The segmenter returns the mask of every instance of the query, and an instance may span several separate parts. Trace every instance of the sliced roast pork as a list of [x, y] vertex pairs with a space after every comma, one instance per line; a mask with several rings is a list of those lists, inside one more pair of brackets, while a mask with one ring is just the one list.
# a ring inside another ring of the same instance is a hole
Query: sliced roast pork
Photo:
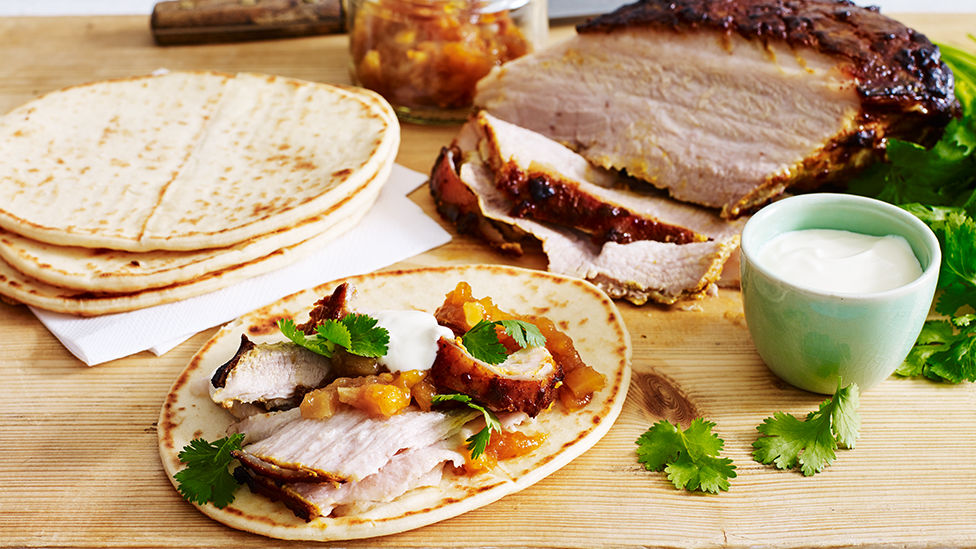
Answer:
[[338, 483], [359, 481], [376, 473], [388, 463], [393, 456], [404, 450], [428, 447], [457, 434], [465, 423], [479, 414], [468, 409], [424, 412], [413, 410], [382, 419], [371, 419], [365, 412], [348, 407], [325, 419], [303, 419], [298, 408], [249, 417], [235, 425], [231, 431], [245, 434], [244, 447], [238, 458], [244, 466], [253, 465], [259, 474], [271, 475], [275, 468], [291, 471], [289, 479]]
[[592, 235], [596, 242], [629, 242], [637, 240], [654, 240], [681, 244], [707, 240], [687, 227], [667, 223], [651, 212], [631, 209], [641, 206], [634, 199], [629, 207], [621, 203], [627, 201], [626, 193], [610, 188], [621, 180], [608, 172], [595, 169], [582, 157], [549, 138], [503, 121], [481, 111], [476, 120], [484, 135], [479, 150], [485, 163], [494, 175], [497, 187], [515, 204], [513, 215], [570, 226]]
[[930, 145], [957, 111], [952, 74], [926, 37], [885, 16], [841, 0], [642, 0], [579, 25], [575, 37], [494, 69], [478, 86], [476, 104], [502, 119], [543, 134], [570, 147], [597, 166], [620, 170], [667, 191], [679, 200], [721, 209], [724, 217], [733, 218], [759, 207], [788, 188], [810, 189], [826, 184], [842, 184], [847, 176], [882, 156], [887, 137], [894, 137]]
[[634, 180], [594, 166], [579, 154], [537, 132], [527, 130], [481, 111], [474, 121], [480, 134], [479, 151], [483, 161], [492, 171], [496, 185], [514, 204], [513, 213], [520, 217], [529, 217], [571, 227], [595, 235], [594, 243], [611, 242], [626, 243], [641, 240], [650, 240], [683, 244], [740, 235], [745, 221], [726, 221], [711, 210], [678, 202], [645, 188], [640, 192], [631, 190]]
[[296, 327], [307, 335], [315, 334], [317, 326], [328, 320], [340, 320], [350, 312], [350, 306], [356, 295], [356, 288], [352, 284], [342, 283], [335, 288], [332, 294], [324, 297], [316, 302], [311, 310], [307, 321]]
[[240, 347], [234, 357], [215, 371], [211, 380], [211, 396], [213, 400], [239, 417], [265, 411], [296, 406], [307, 392], [320, 386], [330, 374], [331, 363], [328, 358], [288, 341], [263, 344], [256, 344], [242, 334]]
[[265, 476], [245, 467], [239, 467], [234, 473], [240, 482], [248, 484], [251, 490], [275, 500], [280, 500], [299, 517], [307, 521], [319, 516], [346, 514], [341, 511], [332, 512], [341, 505], [346, 512], [360, 512], [376, 504], [391, 501], [413, 489], [429, 486], [436, 486], [440, 483], [445, 465], [449, 463], [458, 468], [464, 464], [465, 458], [462, 454], [438, 444], [429, 447], [407, 450], [394, 455], [382, 469], [360, 481], [339, 484], [302, 482], [282, 483], [271, 477]]
[[[521, 245], [528, 237], [540, 241], [549, 261], [550, 271], [586, 279], [597, 284], [611, 296], [642, 304], [650, 300], [663, 303], [699, 296], [722, 276], [724, 266], [737, 251], [739, 237], [744, 220], [725, 221], [715, 211], [677, 202], [656, 192], [646, 193], [627, 191], [627, 178], [590, 165], [582, 157], [542, 136], [481, 113], [463, 127], [451, 147], [443, 150], [431, 174], [430, 187], [440, 214], [455, 224], [460, 232], [474, 234], [507, 253], [521, 254]], [[588, 203], [625, 213], [618, 216], [680, 228], [695, 237], [684, 245], [666, 237], [660, 240], [598, 239], [573, 227], [535, 219], [534, 215], [548, 207], [543, 196], [533, 208], [517, 207], [511, 196], [497, 188], [517, 166], [527, 167], [535, 174], [547, 174], [547, 180], [561, 184], [564, 191], [573, 192], [572, 204]], [[502, 157], [509, 167], [500, 178], [491, 168]], [[736, 285], [738, 271], [734, 268], [727, 285]], [[511, 154], [492, 151], [516, 151]]]
[[497, 412], [523, 412], [533, 418], [552, 404], [556, 394], [556, 390], [563, 377], [563, 369], [544, 346], [523, 348], [513, 353], [503, 362], [493, 365], [474, 358], [454, 340], [442, 338], [438, 341], [438, 353], [429, 375], [433, 384], [444, 392], [457, 392], [471, 396], [474, 400]]

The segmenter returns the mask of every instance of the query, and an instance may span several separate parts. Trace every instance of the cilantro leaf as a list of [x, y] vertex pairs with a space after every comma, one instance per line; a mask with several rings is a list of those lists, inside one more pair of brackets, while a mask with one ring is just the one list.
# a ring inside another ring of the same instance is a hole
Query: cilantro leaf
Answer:
[[927, 321], [923, 326], [918, 339], [906, 358], [894, 373], [899, 376], [908, 377], [924, 376], [937, 381], [942, 381], [940, 377], [930, 372], [931, 368], [930, 359], [953, 335], [953, 329], [949, 321]]
[[976, 326], [972, 325], [973, 311], [976, 311], [976, 221], [961, 208], [911, 204], [902, 206], [930, 226], [940, 242], [943, 256], [934, 311], [945, 316], [948, 320], [930, 320], [926, 322], [914, 346], [906, 359], [895, 373], [902, 376], [923, 376], [936, 381], [958, 383], [965, 380], [976, 381]]
[[957, 383], [964, 381], [976, 381], [976, 333], [969, 330], [964, 330], [949, 337], [944, 344], [931, 354], [927, 362], [929, 367], [924, 373], [931, 378]]
[[352, 354], [374, 358], [383, 357], [388, 352], [389, 332], [383, 327], [378, 325], [377, 320], [367, 315], [350, 313], [340, 320], [327, 320], [316, 327], [316, 332], [313, 337], [308, 337], [289, 319], [278, 320], [278, 326], [283, 335], [298, 345], [328, 357], [332, 356], [337, 345], [342, 347]]
[[698, 490], [717, 494], [719, 490], [727, 491], [730, 487], [729, 478], [736, 478], [735, 467], [731, 459], [720, 457], [719, 453], [724, 448], [724, 441], [710, 431], [716, 424], [696, 417], [685, 431], [666, 420], [658, 421], [636, 440], [638, 461], [649, 471], [664, 471], [677, 489]]
[[[968, 288], [963, 283], [949, 285], [943, 288], [941, 292], [937, 297], [935, 310], [940, 314], [950, 317], [954, 317], [962, 308], [968, 305], [972, 307], [976, 299], [976, 292]], [[967, 315], [963, 315], [958, 318], [964, 319]], [[962, 326], [966, 324], [956, 324]]]
[[351, 353], [359, 356], [375, 358], [384, 356], [388, 350], [389, 338], [389, 332], [384, 328], [378, 325], [377, 319], [364, 314], [350, 314], [343, 318], [341, 322], [347, 329], [350, 335], [350, 345], [343, 345]]
[[474, 357], [486, 363], [494, 365], [503, 362], [507, 357], [506, 349], [500, 342], [497, 334], [494, 328], [495, 322], [484, 320], [478, 321], [478, 323], [462, 336], [462, 343], [465, 349]]
[[199, 438], [193, 440], [179, 453], [179, 459], [188, 466], [175, 474], [173, 478], [179, 482], [178, 490], [186, 500], [202, 505], [211, 502], [218, 508], [223, 508], [234, 501], [234, 494], [239, 484], [227, 468], [233, 460], [232, 451], [241, 449], [241, 443], [244, 438], [244, 434], [235, 434], [211, 443]]
[[509, 336], [513, 337], [518, 344], [523, 348], [532, 347], [536, 347], [545, 345], [546, 339], [539, 329], [533, 324], [523, 321], [522, 320], [503, 320], [499, 321]]
[[944, 256], [942, 265], [944, 273], [940, 271], [939, 285], [943, 287], [955, 284], [961, 284], [971, 289], [976, 288], [976, 221], [960, 210], [951, 211], [944, 222], [934, 227], [938, 232]]
[[332, 348], [327, 345], [328, 341], [321, 341], [317, 339], [308, 339], [302, 330], [298, 330], [293, 320], [289, 319], [280, 319], [277, 323], [280, 331], [289, 339], [296, 344], [323, 355], [331, 357], [332, 352]]
[[343, 347], [347, 349], [352, 345], [351, 341], [352, 337], [348, 328], [343, 323], [330, 319], [316, 326], [316, 335], [318, 340], [321, 344], [329, 349], [329, 357], [333, 353], [336, 345]]
[[519, 320], [508, 320], [490, 321], [482, 319], [462, 336], [462, 343], [470, 355], [486, 363], [494, 365], [502, 363], [507, 357], [506, 348], [500, 342], [494, 326], [502, 326], [507, 334], [512, 337], [522, 348], [534, 346], [541, 346], [545, 344], [545, 337], [534, 324]]
[[835, 451], [838, 447], [853, 449], [860, 430], [859, 401], [859, 393], [856, 383], [837, 390], [832, 397], [821, 403], [818, 410], [810, 413], [802, 421], [793, 415], [779, 412], [764, 420], [756, 429], [763, 435], [753, 443], [755, 460], [765, 464], [774, 463], [778, 469], [792, 469], [798, 466], [805, 476], [810, 476], [821, 471], [832, 463], [836, 456]]
[[494, 413], [482, 406], [474, 402], [472, 398], [468, 395], [457, 393], [450, 394], [438, 394], [433, 396], [432, 400], [432, 404], [436, 404], [451, 401], [459, 402], [465, 404], [471, 408], [482, 412], [486, 423], [486, 427], [466, 440], [467, 444], [467, 448], [471, 453], [471, 458], [476, 459], [484, 453], [490, 440], [491, 432], [501, 432], [501, 425], [497, 417]]

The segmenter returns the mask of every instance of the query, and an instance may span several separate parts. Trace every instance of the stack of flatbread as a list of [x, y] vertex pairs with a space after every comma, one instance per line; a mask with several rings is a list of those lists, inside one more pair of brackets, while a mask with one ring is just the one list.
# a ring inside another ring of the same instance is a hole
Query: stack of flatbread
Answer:
[[156, 75], [93, 83], [56, 91], [23, 105], [0, 119], [0, 297], [53, 311], [83, 316], [123, 312], [193, 297], [284, 266], [308, 255], [355, 225], [371, 207], [390, 173], [400, 140], [396, 115], [383, 99], [369, 91], [250, 73], [170, 72]]

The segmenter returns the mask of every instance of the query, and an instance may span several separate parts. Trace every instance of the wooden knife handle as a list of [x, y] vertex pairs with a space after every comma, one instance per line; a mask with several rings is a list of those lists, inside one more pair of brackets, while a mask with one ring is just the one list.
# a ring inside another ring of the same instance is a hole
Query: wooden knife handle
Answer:
[[151, 28], [155, 42], [159, 45], [173, 45], [230, 42], [340, 33], [345, 31], [345, 15], [341, 0], [173, 0], [156, 3], [151, 18]]

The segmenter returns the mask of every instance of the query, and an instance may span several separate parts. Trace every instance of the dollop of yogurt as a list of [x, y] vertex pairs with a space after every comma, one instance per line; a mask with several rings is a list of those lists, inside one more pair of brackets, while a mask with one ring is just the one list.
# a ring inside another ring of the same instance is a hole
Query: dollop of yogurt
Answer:
[[377, 324], [389, 332], [388, 353], [377, 360], [379, 364], [388, 368], [390, 372], [430, 369], [436, 357], [438, 348], [437, 341], [442, 337], [454, 339], [454, 332], [450, 329], [439, 325], [433, 315], [424, 311], [410, 310], [384, 310], [370, 314], [377, 320]]
[[796, 285], [827, 292], [846, 293], [873, 293], [897, 288], [916, 280], [922, 273], [921, 266], [907, 241], [902, 237], [894, 235], [874, 236], [844, 230], [822, 229], [808, 229], [786, 232], [773, 238], [762, 246], [757, 254], [756, 261], [769, 271]]

